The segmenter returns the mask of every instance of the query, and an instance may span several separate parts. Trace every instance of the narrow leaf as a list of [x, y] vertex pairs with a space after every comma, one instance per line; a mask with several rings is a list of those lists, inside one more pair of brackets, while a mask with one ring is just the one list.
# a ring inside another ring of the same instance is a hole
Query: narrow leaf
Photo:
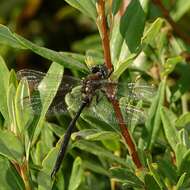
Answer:
[[114, 16], [118, 11], [121, 5], [122, 0], [115, 0], [117, 1], [113, 1], [112, 4], [112, 12]]
[[122, 164], [122, 165], [127, 167], [128, 164], [125, 161], [125, 160], [117, 156], [116, 156], [107, 150], [103, 148], [102, 147], [95, 144], [96, 143], [92, 143], [82, 140], [78, 141], [73, 144], [73, 147], [76, 147], [84, 151], [86, 151], [92, 154], [99, 156], [104, 157], [109, 160], [112, 161], [116, 162], [120, 164]]
[[20, 134], [23, 134], [24, 130], [25, 132], [27, 122], [28, 122], [31, 117], [32, 110], [27, 110], [29, 109], [23, 110], [23, 106], [24, 102], [23, 102], [24, 97], [28, 97], [29, 95], [29, 88], [26, 80], [20, 82], [17, 88], [15, 99], [15, 104], [16, 116], [16, 120], [19, 130]]
[[177, 118], [176, 122], [176, 126], [179, 127], [184, 127], [188, 124], [190, 123], [190, 113], [186, 113], [182, 115], [178, 118]]
[[190, 1], [182, 0], [178, 1], [175, 2], [172, 12], [171, 13], [171, 14], [175, 21], [179, 21], [182, 16], [189, 11], [190, 7]]
[[142, 8], [140, 3], [139, 0], [133, 0], [128, 6], [124, 14], [121, 19], [120, 26], [121, 35], [122, 35], [126, 42], [129, 49], [132, 53], [136, 52], [141, 41], [141, 38], [143, 34], [145, 23], [145, 14], [143, 8]]
[[[41, 93], [39, 88], [39, 92], [41, 97], [41, 101], [42, 105], [40, 118], [38, 118], [38, 122], [36, 126], [34, 127], [33, 132], [33, 143], [37, 140], [38, 136], [39, 135], [41, 130], [43, 126], [43, 122], [46, 114], [50, 105], [53, 100], [54, 96], [56, 95], [56, 91], [46, 91], [46, 94]], [[63, 67], [60, 65], [56, 63], [52, 63], [52, 64], [49, 70], [48, 69], [48, 73], [55, 74], [56, 76], [62, 76], [63, 74]], [[42, 87], [44, 86], [48, 89], [48, 86], [50, 86], [49, 88], [52, 88], [52, 85], [50, 81], [48, 81], [52, 79], [50, 78], [48, 78], [48, 74], [41, 82], [40, 84]], [[59, 77], [59, 80], [56, 80], [54, 84], [54, 89], [58, 88], [61, 82], [61, 77]]]
[[9, 118], [7, 104], [7, 95], [8, 87], [9, 75], [9, 71], [6, 65], [6, 64], [1, 56], [0, 57], [0, 74], [1, 78], [0, 83], [0, 111], [5, 119], [8, 121]]
[[178, 181], [176, 186], [176, 190], [181, 190], [183, 186], [184, 181], [186, 176], [186, 173], [183, 173], [180, 177]]
[[13, 131], [16, 135], [18, 132], [18, 131], [16, 119], [16, 115], [15, 108], [14, 104], [15, 104], [14, 100], [16, 92], [15, 86], [12, 84], [8, 86], [7, 99], [7, 104], [9, 116], [10, 123], [8, 127], [9, 127], [9, 130]]
[[161, 74], [163, 77], [168, 76], [172, 71], [173, 73], [173, 71], [175, 68], [176, 64], [182, 62], [183, 60], [184, 59], [180, 56], [175, 56], [177, 57], [168, 58], [165, 64], [164, 65], [164, 69], [162, 73]]
[[123, 183], [128, 184], [126, 185], [134, 188], [136, 187], [137, 188], [143, 188], [144, 186], [143, 182], [136, 176], [135, 176], [133, 172], [132, 173], [129, 169], [123, 168], [112, 168], [110, 169], [111, 175], [111, 177], [115, 180], [120, 182]]
[[165, 88], [165, 80], [163, 80], [160, 84], [157, 94], [153, 100], [151, 106], [149, 110], [149, 116], [146, 123], [146, 127], [149, 133], [146, 138], [147, 144], [147, 146], [151, 149], [152, 146], [156, 140], [157, 139], [159, 130], [160, 130], [161, 122], [160, 110], [162, 105], [163, 105], [164, 100]]
[[9, 45], [10, 46], [16, 48], [14, 47], [21, 49], [28, 49], [42, 56], [43, 57], [60, 64], [67, 68], [74, 68], [84, 72], [88, 70], [87, 69], [84, 63], [84, 56], [83, 59], [83, 63], [81, 63], [81, 57], [83, 56], [80, 56], [80, 59], [78, 59], [79, 57], [75, 54], [64, 52], [57, 52], [44, 47], [41, 47], [35, 44], [16, 34], [11, 32], [6, 26], [0, 24], [0, 43]]
[[172, 115], [172, 112], [167, 109], [168, 108], [162, 107], [161, 112], [161, 117], [162, 121], [165, 134], [166, 137], [170, 145], [175, 152], [177, 144], [181, 141], [180, 140], [177, 129], [175, 127], [175, 121]]
[[88, 16], [94, 20], [96, 20], [97, 15], [96, 11], [96, 7], [95, 4], [96, 0], [83, 0], [77, 1], [79, 0], [64, 0], [67, 2], [72, 6], [80, 11], [84, 14]]
[[154, 179], [153, 176], [149, 175], [146, 175], [145, 178], [145, 185], [147, 190], [161, 190], [161, 189]]
[[12, 161], [15, 161], [21, 164], [23, 160], [24, 153], [24, 149], [23, 146], [20, 141], [12, 132], [5, 130], [0, 130], [0, 154], [3, 155]]
[[74, 162], [73, 165], [71, 176], [70, 178], [68, 190], [77, 190], [77, 189], [79, 186], [82, 180], [84, 174], [83, 173], [82, 160], [81, 161], [80, 157], [77, 157]]
[[141, 41], [142, 44], [147, 44], [145, 45], [152, 43], [155, 39], [159, 33], [164, 21], [162, 18], [157, 18], [149, 27], [145, 33], [144, 34]]
[[156, 163], [154, 167], [154, 163], [152, 164], [148, 163], [148, 167], [150, 171], [151, 174], [158, 185], [160, 189], [167, 189], [161, 175], [159, 173], [155, 168], [157, 168]]
[[3, 190], [25, 190], [24, 183], [21, 178], [19, 174], [18, 174], [16, 170], [8, 160], [2, 156], [0, 156], [0, 185], [1, 185], [0, 189]]

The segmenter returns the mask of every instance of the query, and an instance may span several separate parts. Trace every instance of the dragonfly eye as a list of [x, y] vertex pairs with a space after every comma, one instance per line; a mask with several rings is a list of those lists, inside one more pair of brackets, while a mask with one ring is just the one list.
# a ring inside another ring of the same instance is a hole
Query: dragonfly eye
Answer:
[[101, 74], [102, 78], [106, 78], [108, 75], [108, 71], [106, 66], [104, 65], [98, 65], [91, 68], [91, 70], [92, 73], [98, 73], [99, 72]]
[[96, 73], [100, 71], [100, 70], [99, 66], [95, 66], [91, 68], [91, 72], [94, 73]]

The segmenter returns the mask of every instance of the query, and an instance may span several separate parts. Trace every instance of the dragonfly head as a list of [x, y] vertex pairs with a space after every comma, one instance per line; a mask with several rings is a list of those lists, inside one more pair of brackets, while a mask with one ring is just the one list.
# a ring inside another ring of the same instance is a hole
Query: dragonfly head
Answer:
[[104, 79], [108, 78], [108, 76], [109, 76], [107, 67], [104, 65], [95, 65], [97, 66], [93, 66], [91, 69], [91, 71], [94, 75], [96, 73], [100, 73], [101, 78]]

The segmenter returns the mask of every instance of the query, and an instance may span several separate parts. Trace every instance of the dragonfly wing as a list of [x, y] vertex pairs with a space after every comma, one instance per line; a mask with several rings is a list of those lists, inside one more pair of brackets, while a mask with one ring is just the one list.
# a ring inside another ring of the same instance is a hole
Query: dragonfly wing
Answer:
[[[45, 73], [38, 71], [30, 69], [23, 69], [17, 72], [17, 76], [18, 80], [25, 79], [29, 83], [29, 87], [36, 90], [45, 91], [56, 90], [57, 92], [57, 87], [55, 90], [55, 84], [59, 81], [61, 80], [61, 83], [58, 90], [66, 91], [68, 88], [69, 92], [73, 87], [81, 84], [81, 80], [77, 78], [71, 76], [63, 75], [56, 75], [52, 73]], [[41, 81], [46, 78], [48, 78], [48, 87], [42, 85], [40, 86]]]
[[[104, 99], [103, 97], [98, 103], [90, 108], [91, 109], [90, 113], [92, 113], [94, 117], [111, 125], [117, 125], [118, 123], [117, 119], [116, 119], [114, 111], [112, 106], [110, 102], [106, 101], [105, 97]], [[132, 121], [138, 124], [143, 123], [146, 119], [146, 115], [143, 109], [142, 109], [137, 106], [129, 105], [123, 102], [120, 102], [120, 107], [124, 121], [123, 119], [123, 123], [130, 125]]]
[[145, 82], [146, 81], [137, 82], [119, 83], [121, 82], [105, 80], [98, 81], [98, 83], [100, 83], [102, 87], [102, 90], [104, 90], [108, 96], [112, 95], [117, 96], [118, 99], [122, 97], [131, 97], [129, 98], [134, 99], [139, 100], [137, 99], [150, 100], [156, 93], [156, 87]]
[[112, 90], [113, 95], [117, 96], [117, 98], [126, 97], [128, 97], [133, 100], [145, 100], [150, 101], [154, 96], [156, 93], [156, 89], [154, 85], [150, 85], [144, 82], [145, 83], [128, 83], [126, 84], [117, 82], [109, 81], [103, 81], [102, 83], [103, 88], [108, 94], [109, 96], [110, 90], [111, 88]]
[[126, 105], [125, 110], [125, 114], [123, 114], [127, 116], [127, 123], [135, 122], [136, 123], [141, 124], [139, 123], [144, 123], [146, 119], [146, 115], [143, 109], [141, 109], [135, 106], [130, 105]]
[[[45, 73], [33, 70], [25, 69], [17, 72], [17, 76], [19, 80], [23, 79], [27, 81], [30, 91], [30, 95], [22, 98], [20, 101], [25, 108], [30, 108], [33, 112], [35, 114], [40, 114], [42, 109], [42, 98], [44, 103], [52, 100], [48, 97], [50, 93], [54, 93], [56, 95], [55, 96], [49, 107], [47, 114], [47, 115], [51, 115], [55, 113], [61, 113], [66, 111], [66, 104], [64, 99], [65, 95], [71, 91], [73, 87], [81, 83], [81, 80], [78, 79], [70, 76], [66, 76], [54, 75], [50, 73], [45, 74]], [[56, 84], [57, 80], [61, 80], [61, 82], [58, 88], [55, 87], [57, 83]], [[47, 76], [48, 78], [48, 84], [46, 85], [43, 81]]]
[[130, 90], [132, 97], [134, 94], [135, 99], [139, 100], [140, 99], [148, 101], [151, 101], [154, 96], [155, 96], [156, 92], [156, 87], [154, 85], [142, 84], [129, 83], [128, 86], [129, 90], [130, 88], [129, 92]]

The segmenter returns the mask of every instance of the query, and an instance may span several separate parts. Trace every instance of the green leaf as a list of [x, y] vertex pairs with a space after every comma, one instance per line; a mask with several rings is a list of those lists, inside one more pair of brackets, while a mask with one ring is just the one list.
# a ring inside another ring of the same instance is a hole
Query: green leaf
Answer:
[[165, 107], [162, 107], [161, 112], [161, 117], [162, 121], [165, 134], [166, 138], [168, 141], [170, 145], [174, 151], [174, 152], [176, 151], [176, 147], [177, 145], [180, 141], [179, 135], [177, 129], [175, 127], [175, 119], [172, 112]]
[[77, 190], [79, 186], [82, 181], [82, 180], [84, 173], [82, 165], [82, 161], [80, 157], [77, 157], [74, 162], [73, 165], [71, 176], [70, 178], [68, 190]]
[[9, 80], [9, 85], [11, 85], [11, 84], [16, 88], [18, 85], [17, 77], [15, 71], [13, 69], [10, 71]]
[[121, 5], [122, 0], [115, 0], [117, 1], [113, 1], [112, 4], [112, 12], [114, 16], [118, 11]]
[[96, 8], [96, 4], [95, 6], [96, 0], [79, 0], [81, 1], [75, 0], [64, 0], [72, 6], [80, 11], [84, 14], [88, 16], [94, 20], [96, 20], [97, 15]]
[[114, 71], [111, 77], [112, 77], [113, 80], [118, 80], [119, 78], [122, 74], [131, 64], [137, 56], [137, 54], [133, 54], [135, 53], [131, 54], [126, 58], [126, 59], [122, 61], [118, 61], [116, 65], [115, 66]]
[[24, 104], [23, 96], [24, 97], [28, 97], [30, 93], [29, 90], [28, 84], [26, 80], [21, 80], [17, 88], [15, 99], [15, 105], [16, 115], [16, 119], [18, 127], [20, 134], [21, 134], [25, 131], [26, 127], [25, 129], [27, 123], [31, 117], [31, 112], [32, 110], [29, 111], [28, 109], [24, 110], [22, 105]]
[[55, 190], [56, 189], [60, 190], [59, 189], [61, 190], [65, 190], [65, 183], [64, 176], [62, 175], [58, 175], [57, 178], [56, 183], [55, 181], [54, 185], [52, 189], [54, 189], [55, 186]]
[[106, 148], [107, 149], [111, 151], [118, 151], [120, 148], [120, 143], [118, 139], [116, 138], [117, 139], [114, 139], [110, 140], [112, 139], [107, 140], [103, 140], [102, 142], [103, 144]]
[[15, 104], [14, 100], [16, 92], [15, 86], [12, 83], [10, 86], [9, 84], [7, 95], [7, 104], [9, 115], [10, 125], [8, 126], [10, 130], [15, 132], [17, 135], [18, 131], [16, 120], [15, 106], [13, 105]]
[[137, 56], [140, 52], [138, 48], [140, 44], [142, 35], [143, 33], [145, 21], [145, 16], [142, 8], [141, 5], [138, 0], [133, 0], [127, 8], [124, 15], [120, 18], [119, 16], [114, 17], [114, 23], [111, 35], [110, 46], [111, 56], [114, 67], [113, 79], [118, 79], [123, 72], [127, 69], [132, 62]]
[[[64, 66], [64, 67], [74, 69], [74, 68], [79, 70], [82, 71], [87, 71], [87, 69], [84, 63], [84, 57], [85, 56], [80, 56], [77, 54], [70, 53], [64, 52], [58, 52], [48, 49], [44, 47], [41, 47], [35, 44], [16, 34], [11, 32], [6, 26], [0, 24], [0, 43], [9, 45], [10, 46], [16, 48], [14, 47], [21, 49], [28, 49], [45, 58]], [[81, 57], [82, 59], [83, 61], [81, 61]]]
[[112, 151], [120, 149], [119, 148], [119, 135], [117, 133], [109, 131], [102, 131], [95, 129], [86, 129], [78, 132], [73, 133], [71, 137], [74, 140], [78, 138], [78, 137], [81, 138], [81, 137], [86, 140], [95, 141], [102, 141], [102, 142], [106, 148]]
[[83, 163], [84, 169], [87, 169], [99, 174], [107, 176], [111, 176], [110, 175], [108, 171], [107, 168], [105, 168], [95, 160], [93, 160], [89, 158], [87, 159], [89, 160], [83, 160]]
[[180, 130], [179, 133], [180, 139], [180, 143], [184, 145], [187, 149], [190, 148], [189, 134], [188, 133], [187, 129], [184, 128]]
[[147, 136], [145, 139], [147, 142], [147, 148], [148, 146], [150, 150], [156, 140], [157, 139], [161, 124], [161, 120], [160, 111], [162, 104], [163, 106], [165, 91], [165, 80], [163, 80], [160, 84], [158, 89], [157, 94], [154, 98], [152, 102], [151, 106], [149, 110], [149, 116], [147, 120], [145, 126], [146, 124], [146, 129], [147, 129], [149, 134]]
[[111, 177], [115, 180], [122, 183], [127, 184], [128, 187], [139, 188], [143, 188], [144, 186], [143, 182], [132, 172], [128, 169], [124, 168], [112, 168], [110, 169], [111, 175]]
[[184, 127], [188, 124], [190, 123], [190, 113], [186, 113], [182, 115], [178, 118], [177, 118], [176, 122], [176, 126], [179, 127]]
[[157, 18], [149, 27], [145, 33], [144, 34], [141, 40], [141, 43], [144, 44], [151, 44], [155, 39], [159, 33], [164, 21], [162, 18]]
[[22, 49], [26, 49], [26, 47], [24, 47], [24, 45], [20, 43], [19, 42], [15, 37], [11, 31], [5, 26], [0, 24], [0, 43], [8, 45], [14, 48]]
[[181, 167], [181, 164], [183, 160], [185, 153], [186, 155], [187, 149], [187, 148], [184, 144], [178, 143], [176, 147], [175, 153], [176, 157], [176, 165], [178, 169]]
[[36, 147], [33, 151], [34, 152], [33, 159], [36, 164], [41, 165], [41, 163], [44, 158], [47, 154], [53, 147], [53, 144], [54, 140], [55, 140], [52, 132], [49, 128], [47, 124], [48, 123], [44, 123], [45, 125], [42, 131], [41, 130], [40, 140], [37, 142]]
[[153, 176], [149, 175], [146, 175], [145, 178], [145, 185], [147, 190], [161, 190], [161, 189], [154, 179]]
[[183, 156], [183, 158], [180, 165], [179, 164], [179, 169], [178, 170], [180, 175], [184, 173], [187, 173], [188, 176], [190, 176], [190, 149], [187, 151], [186, 152]]
[[[55, 74], [55, 76], [62, 76], [63, 74], [63, 67], [60, 65], [56, 63], [52, 63], [52, 64], [49, 70], [48, 71], [51, 75], [48, 75], [41, 81], [40, 86], [44, 86], [48, 89], [49, 89], [53, 88], [54, 90], [45, 91], [40, 91], [40, 88], [39, 91], [41, 99], [41, 103], [42, 105], [40, 117], [38, 118], [38, 122], [36, 126], [34, 127], [33, 132], [33, 143], [37, 140], [38, 136], [39, 135], [41, 130], [43, 126], [44, 119], [50, 105], [53, 100], [53, 99], [56, 94], [56, 88], [57, 90], [61, 82], [61, 77], [60, 77], [55, 81], [54, 86], [52, 86], [51, 81], [52, 80], [50, 77], [53, 74]], [[45, 93], [47, 94], [42, 94]]]
[[168, 58], [165, 64], [164, 65], [164, 69], [162, 73], [161, 72], [162, 77], [168, 76], [172, 71], [173, 73], [173, 69], [174, 70], [176, 65], [178, 64], [176, 63], [179, 63], [183, 61], [183, 58], [180, 56], [175, 56], [177, 57]]
[[93, 66], [102, 64], [104, 62], [103, 53], [102, 51], [94, 49], [87, 49], [86, 54], [86, 65], [89, 66], [87, 67], [91, 69]]
[[120, 26], [120, 30], [121, 34], [125, 40], [128, 47], [131, 52], [133, 53], [137, 52], [139, 46], [141, 41], [141, 38], [143, 34], [145, 23], [145, 14], [143, 8], [142, 8], [140, 3], [139, 0], [133, 0], [128, 6], [124, 14], [121, 19]]
[[117, 68], [117, 64], [121, 63], [122, 61], [126, 60], [131, 53], [130, 53], [128, 48], [125, 42], [125, 40], [121, 34], [120, 28], [120, 24], [117, 23], [120, 23], [120, 17], [115, 17], [113, 22], [118, 24], [114, 24], [113, 27], [111, 34], [110, 47], [111, 56], [112, 60], [112, 64]]
[[21, 164], [22, 164], [24, 155], [24, 149], [22, 144], [18, 138], [12, 132], [5, 130], [0, 130], [0, 154], [3, 155], [12, 161], [15, 161]]
[[89, 142], [82, 140], [75, 142], [72, 146], [72, 147], [76, 147], [82, 150], [98, 156], [103, 157], [111, 161], [118, 162], [116, 163], [122, 164], [122, 165], [127, 167], [128, 164], [125, 161], [125, 160], [117, 156], [116, 156], [109, 151], [104, 148], [100, 147], [102, 146], [97, 145], [94, 143]]
[[174, 167], [173, 163], [169, 162], [171, 161], [165, 160], [160, 160], [158, 163], [158, 167], [160, 172], [159, 173], [167, 178], [168, 178], [168, 182], [169, 180], [173, 185], [176, 184], [178, 178], [177, 173], [176, 167]]
[[157, 164], [153, 163], [153, 164], [148, 163], [148, 167], [150, 171], [150, 175], [151, 174], [158, 185], [160, 189], [167, 189], [165, 185], [161, 175], [160, 174], [157, 170], [156, 168], [158, 167]]
[[171, 11], [172, 19], [173, 17], [175, 21], [179, 21], [182, 16], [189, 11], [190, 7], [190, 1], [182, 0], [178, 1], [176, 1], [173, 8], [172, 13]]
[[176, 190], [181, 190], [183, 186], [184, 181], [186, 176], [186, 173], [183, 173], [180, 177], [178, 181], [176, 186]]
[[9, 71], [6, 65], [6, 64], [1, 56], [0, 57], [0, 74], [1, 78], [0, 83], [0, 111], [5, 119], [6, 120], [7, 120], [8, 122], [9, 118], [7, 103], [7, 95], [8, 87], [9, 75]]
[[24, 184], [21, 177], [20, 176], [17, 172], [16, 170], [8, 160], [2, 156], [0, 156], [0, 182], [1, 186], [0, 189], [3, 190], [25, 190]]
[[72, 134], [72, 138], [73, 140], [78, 137], [81, 137], [87, 140], [96, 141], [109, 140], [118, 139], [119, 135], [116, 133], [108, 131], [100, 131], [96, 129], [84, 129], [86, 130], [82, 130], [78, 132], [76, 132]]
[[[53, 148], [53, 150], [52, 148], [44, 159], [42, 163], [42, 167], [43, 167], [41, 171], [38, 174], [37, 180], [38, 182], [38, 189], [41, 190], [51, 190], [53, 185], [53, 182], [51, 178], [51, 175], [50, 175], [53, 169], [54, 164], [56, 159], [56, 156], [58, 152], [58, 149], [57, 148]], [[63, 187], [62, 187], [63, 189], [65, 188]]]

